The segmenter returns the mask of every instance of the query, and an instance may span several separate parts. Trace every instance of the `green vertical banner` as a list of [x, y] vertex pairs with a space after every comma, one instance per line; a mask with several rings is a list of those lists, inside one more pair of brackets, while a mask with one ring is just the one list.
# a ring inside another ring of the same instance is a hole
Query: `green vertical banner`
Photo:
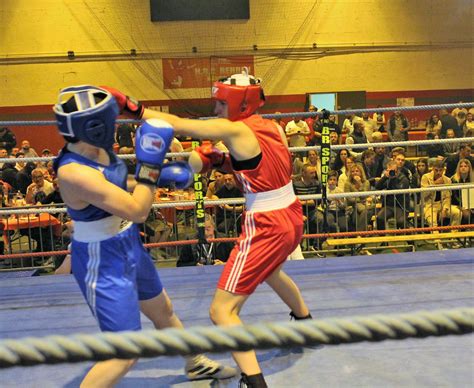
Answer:
[[[200, 258], [207, 257], [203, 254], [204, 250], [203, 245], [207, 243], [205, 235], [205, 217], [204, 194], [203, 189], [202, 174], [194, 174], [193, 186], [194, 190], [195, 200], [195, 208], [196, 222], [198, 242], [197, 247], [197, 251]], [[192, 150], [200, 146], [200, 141], [192, 141]], [[211, 264], [209, 263], [201, 263], [204, 264]]]
[[326, 110], [323, 110], [322, 122], [323, 124], [321, 135], [321, 179], [322, 201], [322, 206], [324, 215], [323, 222], [323, 232], [328, 232], [328, 217], [327, 194], [327, 183], [329, 170], [330, 166], [329, 167], [331, 153], [330, 144], [330, 139], [329, 116], [330, 112]]

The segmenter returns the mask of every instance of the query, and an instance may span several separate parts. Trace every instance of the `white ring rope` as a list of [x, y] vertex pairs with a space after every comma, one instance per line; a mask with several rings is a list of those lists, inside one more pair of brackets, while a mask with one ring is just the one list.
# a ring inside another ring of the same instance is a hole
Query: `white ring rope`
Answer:
[[[392, 190], [368, 191], [359, 192], [343, 193], [328, 194], [326, 198], [331, 199], [343, 198], [341, 199], [375, 196], [390, 196], [400, 194], [409, 194], [453, 190], [463, 190], [474, 189], [474, 183], [465, 183], [467, 184], [449, 185], [442, 185], [423, 188]], [[66, 207], [57, 207], [59, 208], [35, 206], [36, 207], [0, 209], [0, 217], [12, 214], [26, 214], [49, 213], [53, 214], [58, 213], [67, 213]], [[184, 211], [195, 207], [195, 200], [188, 200], [186, 201], [170, 201], [154, 203], [151, 207], [156, 208], [172, 208], [181, 207]], [[245, 198], [232, 198], [228, 199], [205, 199], [204, 202], [206, 206], [233, 205], [240, 205], [245, 204]], [[301, 200], [308, 200], [315, 199], [317, 200], [322, 198], [322, 194], [311, 194], [307, 195], [296, 195]]]

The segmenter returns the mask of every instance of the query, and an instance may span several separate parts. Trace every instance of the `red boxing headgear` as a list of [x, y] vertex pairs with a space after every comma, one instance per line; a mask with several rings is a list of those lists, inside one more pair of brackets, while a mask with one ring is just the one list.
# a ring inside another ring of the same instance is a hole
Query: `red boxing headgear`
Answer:
[[260, 107], [264, 105], [265, 99], [260, 83], [260, 80], [248, 74], [248, 69], [245, 67], [241, 74], [235, 74], [227, 78], [215, 82], [212, 91], [212, 97], [217, 100], [227, 103], [228, 111], [228, 119], [234, 121], [246, 118], [250, 116]]

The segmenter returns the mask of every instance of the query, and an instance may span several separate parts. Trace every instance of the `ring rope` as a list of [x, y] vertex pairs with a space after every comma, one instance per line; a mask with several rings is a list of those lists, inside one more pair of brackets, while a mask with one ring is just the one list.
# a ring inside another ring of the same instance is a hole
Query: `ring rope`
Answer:
[[[363, 149], [375, 147], [396, 147], [400, 146], [404, 147], [411, 146], [419, 146], [435, 144], [462, 143], [474, 143], [474, 137], [467, 137], [465, 138], [439, 139], [431, 140], [418, 140], [408, 141], [386, 142], [369, 143], [344, 145], [331, 145], [330, 150], [352, 149]], [[0, 163], [5, 163], [22, 162], [26, 163], [31, 162], [42, 162], [54, 160], [57, 157], [27, 157], [23, 158], [0, 158]], [[289, 152], [306, 152], [310, 150], [320, 150], [321, 146], [302, 146], [300, 147], [289, 147]], [[190, 153], [189, 151], [185, 152], [174, 152], [166, 153], [166, 158], [189, 157]], [[132, 159], [136, 158], [136, 154], [118, 154], [117, 157], [123, 159]]]
[[[308, 234], [303, 234], [302, 239], [315, 238], [341, 238], [355, 236], [401, 235], [407, 234], [407, 240], [409, 240], [409, 235], [416, 233], [423, 233], [427, 232], [457, 230], [466, 229], [470, 229], [474, 228], [474, 224], [467, 224], [463, 225], [456, 225], [429, 227], [425, 227], [405, 229], [375, 230], [367, 231], [359, 231], [339, 232], [331, 233], [327, 232]], [[72, 253], [68, 250], [61, 250], [59, 251], [54, 251], [32, 252], [5, 254], [0, 256], [2, 260], [7, 259], [16, 259], [48, 256], [55, 256], [66, 255]], [[175, 247], [195, 244], [199, 243], [197, 239], [188, 239], [190, 240], [170, 241], [155, 243], [146, 243], [143, 245], [147, 248], [158, 248]], [[211, 239], [207, 241], [216, 243], [223, 242], [231, 243], [238, 240], [238, 237], [223, 237], [219, 238]], [[440, 239], [444, 238], [442, 233], [438, 235]]]
[[50, 336], [42, 338], [28, 338], [0, 341], [0, 368], [6, 368], [20, 365], [25, 366], [44, 364], [71, 363], [92, 360], [103, 360], [115, 358], [128, 359], [142, 357], [153, 357], [165, 355], [192, 355], [204, 352], [222, 352], [233, 350], [267, 349], [320, 344], [329, 345], [362, 342], [378, 342], [386, 340], [400, 340], [413, 337], [420, 338], [431, 336], [460, 335], [472, 333], [474, 326], [474, 308], [465, 307], [456, 309], [428, 311], [391, 315], [374, 315], [312, 320], [295, 322], [272, 323], [225, 327], [198, 327], [183, 329], [150, 330], [118, 333], [84, 334], [77, 334], [70, 336]]
[[[465, 103], [435, 104], [431, 105], [404, 106], [390, 107], [372, 108], [356, 109], [350, 109], [329, 111], [330, 114], [338, 115], [363, 113], [368, 111], [371, 112], [389, 112], [402, 111], [400, 112], [423, 110], [427, 110], [450, 109], [459, 107], [464, 108], [470, 108], [474, 106], [474, 102], [467, 102]], [[27, 121], [19, 120], [17, 121], [0, 121], [0, 126], [40, 126], [57, 125], [57, 120], [35, 120]], [[262, 114], [261, 116], [268, 119], [275, 118], [292, 118], [296, 116], [305, 118], [319, 116], [321, 112], [289, 112], [283, 113]], [[115, 121], [119, 124], [127, 123], [128, 124], [141, 122], [140, 120], [120, 119]], [[203, 119], [211, 119], [215, 117], [204, 117]]]
[[[326, 195], [328, 199], [333, 199], [342, 198], [342, 199], [373, 196], [390, 196], [400, 194], [410, 194], [428, 192], [474, 189], [474, 183], [464, 183], [466, 184], [436, 186], [421, 188], [406, 189], [390, 190], [368, 191], [345, 193], [335, 193]], [[0, 212], [0, 216], [15, 214], [56, 213], [67, 213], [66, 207], [46, 207], [44, 208], [38, 207], [32, 208], [3, 208]], [[188, 200], [186, 201], [166, 201], [166, 203], [153, 203], [152, 208], [173, 208], [180, 207], [188, 209], [195, 207], [195, 200]], [[245, 204], [245, 198], [231, 198], [229, 199], [208, 199], [204, 200], [205, 205], [211, 206], [228, 205], [236, 205]], [[322, 194], [308, 194], [306, 195], [296, 195], [300, 200], [321, 199]]]

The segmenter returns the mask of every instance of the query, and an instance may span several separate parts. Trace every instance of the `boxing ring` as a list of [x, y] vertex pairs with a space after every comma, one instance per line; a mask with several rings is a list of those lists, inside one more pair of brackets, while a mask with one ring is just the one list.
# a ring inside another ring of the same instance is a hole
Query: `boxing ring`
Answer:
[[[338, 317], [379, 313], [395, 313], [472, 306], [474, 299], [474, 279], [473, 274], [474, 248], [446, 251], [393, 254], [286, 262], [285, 268], [299, 286], [315, 318]], [[257, 351], [257, 357], [271, 387], [338, 386], [467, 386], [473, 383], [474, 343], [472, 335], [414, 339], [310, 348], [298, 347]], [[98, 328], [72, 276], [68, 275], [13, 278], [5, 274], [0, 283], [1, 294], [0, 337], [13, 339], [29, 336], [42, 337], [55, 334], [68, 335], [75, 333], [98, 333]], [[159, 269], [160, 274], [177, 312], [186, 326], [209, 326], [208, 309], [222, 267], [216, 266]], [[238, 378], [217, 382], [209, 381], [187, 382], [183, 372], [182, 357], [163, 356], [142, 360], [119, 383], [118, 387], [179, 387], [236, 386]], [[0, 369], [1, 387], [77, 387], [92, 363], [83, 363]], [[242, 317], [245, 323], [285, 321], [288, 317], [288, 310], [268, 286], [262, 285], [243, 308]], [[229, 353], [218, 353], [213, 358], [233, 364]], [[151, 329], [151, 324], [143, 318], [144, 329]]]

